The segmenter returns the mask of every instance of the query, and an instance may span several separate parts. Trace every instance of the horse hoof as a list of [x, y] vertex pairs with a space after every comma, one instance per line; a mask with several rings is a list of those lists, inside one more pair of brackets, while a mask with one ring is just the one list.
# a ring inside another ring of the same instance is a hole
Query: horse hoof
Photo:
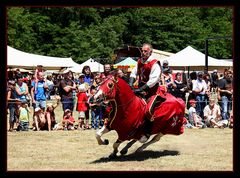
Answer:
[[125, 155], [127, 152], [127, 150], [121, 150], [120, 153], [121, 155]]
[[143, 152], [143, 149], [142, 148], [139, 148], [134, 152], [137, 153]]
[[117, 158], [117, 155], [113, 153], [109, 155], [109, 159], [113, 159]]
[[104, 139], [104, 140], [103, 144], [106, 145], [110, 144], [109, 143], [109, 140], [108, 139]]

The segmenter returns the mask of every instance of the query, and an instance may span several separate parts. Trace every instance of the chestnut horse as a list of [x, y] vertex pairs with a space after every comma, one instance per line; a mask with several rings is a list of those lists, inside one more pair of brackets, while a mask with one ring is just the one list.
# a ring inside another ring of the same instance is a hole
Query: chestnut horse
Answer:
[[[99, 145], [108, 145], [108, 139], [102, 139], [101, 136], [111, 130], [115, 130], [118, 135], [118, 139], [113, 145], [113, 151], [108, 157], [116, 157], [118, 152], [118, 147], [122, 142], [128, 140], [132, 140], [119, 152], [122, 154], [126, 154], [128, 150], [136, 141], [140, 139], [143, 133], [143, 128], [144, 120], [147, 109], [149, 109], [148, 105], [145, 100], [135, 95], [128, 84], [122, 79], [114, 76], [109, 76], [103, 81], [99, 87], [97, 92], [94, 96], [94, 101], [101, 100], [108, 101], [112, 108], [108, 118], [108, 123], [96, 132], [96, 138]], [[160, 87], [159, 88], [158, 97], [163, 97], [165, 98], [163, 102], [158, 102], [155, 106], [152, 115], [153, 121], [153, 125], [151, 135], [155, 135], [151, 140], [145, 143], [135, 151], [138, 152], [143, 151], [146, 147], [155, 142], [159, 140], [163, 135], [168, 134], [179, 135], [183, 133], [184, 129], [183, 125], [187, 119], [184, 118], [185, 108], [185, 104], [183, 100], [175, 97], [168, 93], [163, 93]]]

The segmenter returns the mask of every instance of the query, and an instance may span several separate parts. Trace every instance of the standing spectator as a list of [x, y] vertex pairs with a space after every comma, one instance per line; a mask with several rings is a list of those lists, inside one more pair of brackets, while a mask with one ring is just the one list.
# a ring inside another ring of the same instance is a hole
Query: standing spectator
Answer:
[[111, 71], [111, 65], [109, 64], [105, 64], [104, 67], [104, 71], [101, 76], [102, 79], [106, 78], [110, 73]]
[[11, 81], [8, 81], [7, 94], [7, 100], [8, 104], [7, 104], [9, 111], [9, 130], [10, 132], [13, 131], [14, 127], [14, 123], [18, 122], [17, 121], [17, 99], [15, 87], [15, 82], [13, 80], [9, 80]]
[[128, 83], [129, 82], [128, 78], [125, 74], [121, 69], [118, 69], [117, 72], [118, 77], [122, 78], [124, 80]]
[[182, 76], [180, 72], [177, 72], [175, 76], [176, 76], [176, 80], [175, 78], [173, 88], [172, 94], [176, 97], [181, 98], [184, 100], [185, 100], [185, 95], [187, 88], [187, 86], [182, 82], [182, 78], [181, 78]]
[[215, 98], [210, 98], [209, 103], [209, 104], [205, 106], [204, 111], [204, 117], [205, 123], [206, 123], [208, 127], [216, 127], [221, 128], [226, 127], [228, 123], [227, 120], [222, 120], [221, 115], [219, 104], [218, 106], [215, 102]]
[[[81, 129], [89, 129], [89, 108], [87, 103], [88, 99], [88, 97], [86, 93], [87, 90], [84, 84], [81, 84], [78, 89], [80, 91], [77, 94], [78, 101], [77, 104], [77, 109], [76, 109], [79, 113], [78, 121], [79, 121], [78, 127], [79, 131]], [[84, 124], [84, 119], [86, 120]]]
[[211, 96], [211, 82], [209, 73], [205, 73], [203, 76], [203, 80], [204, 80], [207, 86], [207, 89], [205, 93], [207, 94], [205, 94], [205, 98], [206, 106], [208, 104], [209, 100], [209, 99]]
[[168, 60], [164, 60], [162, 64], [162, 71], [165, 70], [170, 72], [168, 73], [172, 73], [171, 69], [170, 69]]
[[59, 86], [59, 96], [60, 94], [63, 110], [64, 112], [66, 109], [70, 109], [72, 113], [74, 107], [74, 103], [72, 91], [76, 90], [76, 85], [73, 81], [72, 78], [73, 76], [71, 71], [66, 71], [64, 74], [64, 79], [61, 80]]
[[[90, 101], [89, 100], [89, 104], [91, 113], [91, 124], [92, 128], [96, 129], [95, 130], [102, 127], [103, 126], [102, 115], [102, 106], [101, 108], [100, 103], [93, 103]], [[91, 92], [92, 96], [94, 96], [97, 91], [95, 87], [93, 86], [92, 85]], [[90, 100], [93, 99], [93, 97], [90, 97]]]
[[196, 107], [196, 111], [198, 115], [202, 118], [203, 118], [203, 110], [206, 105], [206, 101], [205, 101], [207, 89], [207, 85], [205, 81], [203, 79], [203, 72], [199, 71], [201, 72], [198, 72], [197, 80], [195, 82], [194, 80], [192, 91], [196, 96], [196, 102], [197, 100]]
[[218, 89], [217, 87], [218, 94], [218, 98], [221, 103], [222, 115], [223, 120], [229, 120], [229, 113], [232, 107], [232, 96], [233, 92], [232, 85], [232, 72], [228, 71], [225, 74], [224, 78], [220, 79], [218, 83]]
[[211, 89], [212, 87], [215, 91], [218, 86], [218, 82], [219, 78], [218, 75], [218, 71], [215, 69], [211, 75]]
[[19, 72], [16, 76], [17, 82], [15, 87], [16, 87], [17, 100], [18, 98], [20, 101], [27, 102], [27, 96], [29, 93], [28, 87], [26, 83], [23, 82], [23, 77]]
[[52, 95], [54, 95], [54, 84], [52, 79], [52, 75], [47, 75], [46, 82], [46, 84], [48, 88], [46, 90], [46, 96], [47, 100], [50, 100]]
[[44, 111], [45, 111], [46, 105], [46, 95], [45, 93], [48, 88], [48, 87], [45, 81], [44, 77], [43, 72], [38, 72], [37, 79], [38, 82], [34, 81], [32, 83], [32, 87], [31, 92], [33, 108], [35, 109], [35, 108], [39, 107]]
[[64, 130], [74, 130], [74, 125], [75, 121], [72, 115], [72, 111], [70, 109], [66, 109], [64, 112], [64, 116], [62, 122], [62, 124], [64, 128]]
[[162, 85], [166, 87], [166, 91], [169, 93], [173, 94], [174, 87], [175, 89], [176, 87], [176, 86], [174, 82], [173, 77], [169, 68], [164, 68], [162, 72], [163, 72], [161, 77], [161, 81]]
[[84, 82], [88, 83], [90, 87], [92, 85], [94, 77], [94, 75], [93, 75], [89, 66], [84, 66], [82, 70], [82, 72], [84, 75]]
[[19, 114], [19, 122], [18, 124], [17, 131], [28, 131], [29, 129], [29, 121], [30, 117], [29, 116], [31, 111], [30, 110], [28, 107], [28, 105], [27, 101], [22, 101], [20, 106], [18, 110]]
[[[146, 93], [145, 98], [147, 100], [152, 96], [156, 94], [158, 90], [160, 80], [161, 76], [161, 66], [159, 61], [152, 56], [152, 52], [153, 50], [152, 45], [145, 43], [142, 47], [141, 52], [142, 50], [141, 58], [139, 58], [137, 64], [133, 69], [130, 75], [129, 84], [131, 88], [133, 88], [133, 84], [137, 77], [138, 76], [139, 77], [138, 84], [138, 88], [133, 90], [136, 95], [140, 95], [144, 92]], [[146, 123], [144, 129], [145, 135], [144, 135], [140, 138], [140, 142], [142, 142], [143, 143], [147, 141], [150, 136], [151, 130], [152, 130], [153, 122], [151, 113], [147, 113], [145, 119]], [[158, 96], [154, 98], [158, 99]], [[153, 109], [154, 105], [152, 105]], [[156, 102], [151, 102], [154, 103]]]

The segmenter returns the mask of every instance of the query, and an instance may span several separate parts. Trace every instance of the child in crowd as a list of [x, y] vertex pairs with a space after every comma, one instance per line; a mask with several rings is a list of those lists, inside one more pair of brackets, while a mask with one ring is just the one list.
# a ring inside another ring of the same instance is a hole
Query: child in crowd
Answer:
[[41, 65], [37, 65], [36, 69], [35, 70], [34, 76], [35, 84], [35, 90], [34, 90], [36, 94], [37, 90], [38, 76], [39, 72], [43, 72], [43, 66]]
[[72, 115], [72, 113], [70, 109], [66, 109], [64, 112], [64, 116], [62, 121], [62, 125], [65, 131], [66, 130], [74, 130], [74, 125], [75, 121]]
[[204, 128], [206, 127], [204, 123], [203, 124], [202, 119], [196, 112], [196, 108], [195, 110], [196, 104], [196, 100], [192, 99], [189, 101], [190, 105], [189, 112], [188, 117], [189, 115], [189, 121], [191, 124], [192, 125], [197, 128]]
[[20, 106], [18, 110], [19, 117], [17, 131], [28, 131], [29, 129], [29, 115], [31, 112], [29, 108], [28, 107], [28, 103], [26, 101], [22, 101]]
[[45, 113], [45, 117], [48, 125], [48, 131], [50, 131], [54, 128], [55, 124], [57, 124], [55, 116], [55, 111], [54, 113], [55, 108], [59, 105], [60, 99], [60, 97], [56, 97], [57, 101], [57, 103], [55, 104], [49, 103], [47, 104], [47, 108]]
[[34, 112], [33, 121], [33, 130], [36, 131], [43, 130], [45, 129], [46, 121], [45, 114], [43, 110], [39, 107], [35, 108]]
[[[89, 103], [91, 114], [91, 127], [95, 129], [101, 128], [103, 126], [102, 119], [102, 109], [99, 103], [93, 103], [90, 101], [89, 102]], [[91, 93], [93, 97], [97, 91], [95, 87], [93, 85], [91, 88]], [[90, 100], [92, 99], [94, 98], [90, 97]]]
[[[77, 96], [78, 99], [77, 106], [76, 110], [79, 112], [78, 123], [79, 121], [78, 126], [78, 130], [83, 129], [89, 129], [89, 107], [87, 101], [88, 103], [88, 97], [86, 93], [87, 90], [85, 84], [81, 84], [80, 86], [79, 84]], [[84, 123], [84, 119], [86, 119], [85, 125]]]

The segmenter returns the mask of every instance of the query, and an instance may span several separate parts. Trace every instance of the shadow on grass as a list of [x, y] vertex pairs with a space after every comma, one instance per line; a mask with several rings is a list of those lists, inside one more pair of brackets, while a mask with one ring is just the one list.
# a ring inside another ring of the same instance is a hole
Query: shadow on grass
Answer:
[[149, 159], [154, 159], [165, 156], [175, 156], [180, 154], [179, 151], [171, 150], [172, 151], [167, 150], [159, 151], [146, 151], [148, 150], [138, 153], [132, 153], [130, 154], [117, 156], [116, 158], [103, 157], [99, 159], [89, 163], [91, 164], [107, 162], [116, 162], [133, 161], [143, 161]]

